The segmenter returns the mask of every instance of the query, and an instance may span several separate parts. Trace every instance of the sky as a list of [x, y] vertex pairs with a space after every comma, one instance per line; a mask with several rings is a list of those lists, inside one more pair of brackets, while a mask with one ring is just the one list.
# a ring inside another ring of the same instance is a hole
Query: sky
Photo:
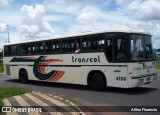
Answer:
[[[73, 35], [88, 31], [97, 32], [101, 31], [118, 30], [131, 30], [142, 31], [151, 34], [153, 39], [153, 48], [160, 48], [160, 0], [0, 0], [0, 49], [3, 48], [4, 43], [8, 43], [8, 29], [9, 33], [10, 43], [13, 42], [25, 41], [50, 37], [54, 38], [69, 35]], [[9, 25], [7, 30], [7, 25]]]

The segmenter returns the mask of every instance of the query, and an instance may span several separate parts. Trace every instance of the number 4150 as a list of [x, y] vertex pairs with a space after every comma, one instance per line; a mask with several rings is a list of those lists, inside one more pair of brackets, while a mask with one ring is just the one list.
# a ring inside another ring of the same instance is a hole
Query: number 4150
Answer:
[[116, 77], [116, 80], [121, 81], [126, 81], [126, 77]]

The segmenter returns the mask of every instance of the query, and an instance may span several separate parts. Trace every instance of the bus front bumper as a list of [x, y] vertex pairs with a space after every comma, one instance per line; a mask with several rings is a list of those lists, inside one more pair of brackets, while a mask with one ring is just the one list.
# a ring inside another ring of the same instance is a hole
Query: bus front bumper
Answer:
[[131, 79], [134, 80], [135, 84], [135, 86], [139, 86], [145, 84], [152, 83], [150, 82], [156, 79], [157, 79], [157, 74], [148, 74], [150, 75], [136, 76], [132, 76]]

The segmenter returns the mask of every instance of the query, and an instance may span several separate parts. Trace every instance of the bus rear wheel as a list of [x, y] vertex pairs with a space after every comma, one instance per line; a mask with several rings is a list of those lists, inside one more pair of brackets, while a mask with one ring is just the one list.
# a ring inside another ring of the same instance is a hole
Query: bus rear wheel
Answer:
[[27, 83], [28, 81], [28, 75], [26, 71], [27, 70], [21, 70], [19, 73], [19, 80], [23, 83]]
[[105, 89], [106, 85], [106, 82], [104, 77], [103, 74], [102, 74], [98, 72], [94, 73], [93, 73], [90, 78], [89, 81], [89, 86], [93, 89], [97, 91], [101, 91]]

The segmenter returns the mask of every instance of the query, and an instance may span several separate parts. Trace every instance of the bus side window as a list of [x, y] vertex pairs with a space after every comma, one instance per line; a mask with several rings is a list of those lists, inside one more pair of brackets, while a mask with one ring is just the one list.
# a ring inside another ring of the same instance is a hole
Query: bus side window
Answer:
[[93, 36], [88, 37], [88, 50], [93, 50], [91, 51], [95, 50], [98, 50], [98, 47], [99, 43], [98, 45], [99, 38], [100, 37], [95, 35]]
[[75, 39], [70, 39], [72, 40], [68, 40], [68, 51], [71, 51], [69, 52], [74, 51], [75, 51], [75, 47], [76, 43], [75, 45]]
[[40, 52], [43, 53], [44, 53], [44, 42], [43, 42], [40, 47]]
[[37, 43], [36, 42], [35, 47], [34, 53], [39, 54], [39, 53], [43, 53], [44, 49], [43, 46], [44, 48], [44, 43]]
[[60, 42], [58, 41], [53, 41], [53, 45], [52, 46], [53, 52], [59, 52], [60, 50]]
[[56, 45], [56, 52], [59, 52], [60, 50], [60, 42], [58, 41]]
[[68, 48], [67, 40], [63, 40], [65, 41], [62, 41], [62, 51], [65, 52], [69, 49]]
[[18, 54], [17, 49], [17, 45], [13, 45], [11, 46], [11, 50], [10, 54], [13, 55], [17, 55]]
[[39, 48], [38, 44], [35, 44], [35, 53], [37, 54], [39, 52]]
[[23, 45], [19, 45], [19, 54], [21, 55], [25, 55], [30, 54], [30, 44], [21, 44]]
[[112, 39], [107, 39], [106, 42], [106, 53], [109, 61], [113, 61], [113, 60], [112, 51], [113, 53], [112, 46]]
[[76, 39], [75, 41], [75, 45], [74, 49], [76, 49], [75, 52], [75, 53], [79, 53], [81, 48], [80, 39]]
[[35, 54], [36, 53], [35, 49], [36, 50], [35, 44], [33, 42], [31, 45], [31, 50], [32, 54]]
[[52, 42], [50, 41], [45, 43], [45, 47], [46, 53], [51, 53], [53, 51], [52, 46]]
[[85, 38], [83, 38], [82, 43], [82, 50], [85, 51], [87, 50], [87, 39]]
[[98, 42], [98, 46], [100, 51], [104, 51], [104, 39], [100, 39]]
[[[83, 51], [87, 51], [85, 50], [90, 51], [98, 51], [99, 48], [101, 44], [102, 44], [100, 40], [100, 36], [96, 35], [90, 35], [92, 36], [87, 36], [83, 38], [82, 42], [83, 46], [82, 47]], [[104, 42], [103, 41], [103, 43], [104, 43]]]
[[59, 52], [60, 50], [60, 41], [48, 41], [45, 43], [45, 47], [46, 53], [50, 53]]
[[4, 49], [4, 54], [5, 56], [9, 56], [10, 54], [10, 46], [5, 46]]
[[87, 45], [87, 50], [89, 50], [93, 49], [91, 40], [89, 39], [88, 38]]

